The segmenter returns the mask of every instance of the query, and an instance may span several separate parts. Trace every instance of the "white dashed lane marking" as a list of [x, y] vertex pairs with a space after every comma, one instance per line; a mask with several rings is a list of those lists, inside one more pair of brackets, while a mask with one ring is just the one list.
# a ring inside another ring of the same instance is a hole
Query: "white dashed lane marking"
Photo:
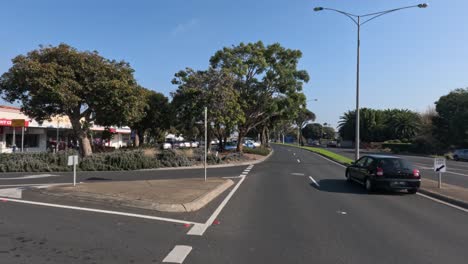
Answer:
[[165, 263], [183, 263], [183, 262], [190, 252], [191, 252], [192, 248], [191, 246], [180, 245], [176, 245], [173, 250], [166, 256], [162, 262]]

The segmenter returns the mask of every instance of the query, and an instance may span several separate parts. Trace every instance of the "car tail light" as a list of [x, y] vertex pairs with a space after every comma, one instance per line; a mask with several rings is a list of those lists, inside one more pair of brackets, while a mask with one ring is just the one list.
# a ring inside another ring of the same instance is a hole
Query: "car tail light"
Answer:
[[418, 169], [414, 169], [413, 172], [413, 177], [419, 178], [420, 176], [420, 171]]
[[376, 175], [379, 176], [383, 176], [384, 173], [383, 168], [378, 167], [376, 171]]

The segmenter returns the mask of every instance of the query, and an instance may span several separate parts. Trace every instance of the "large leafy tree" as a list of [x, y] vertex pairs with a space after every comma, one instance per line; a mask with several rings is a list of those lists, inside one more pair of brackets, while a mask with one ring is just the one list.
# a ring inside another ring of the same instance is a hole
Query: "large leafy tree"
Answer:
[[298, 50], [287, 49], [278, 44], [274, 44], [266, 46], [261, 41], [247, 44], [241, 43], [236, 46], [230, 47], [226, 47], [218, 51], [211, 57], [210, 62], [211, 66], [215, 69], [221, 69], [235, 76], [235, 80], [234, 87], [239, 96], [239, 103], [241, 112], [246, 119], [238, 123], [237, 128], [239, 133], [237, 150], [242, 152], [242, 147], [243, 137], [252, 129], [260, 125], [266, 125], [271, 118], [281, 111], [281, 105], [274, 98], [294, 98], [295, 94], [300, 93], [302, 89], [303, 83], [309, 81], [309, 76], [306, 71], [297, 69], [298, 62], [303, 54]]
[[143, 106], [140, 94], [133, 76], [134, 71], [129, 64], [123, 61], [115, 61], [104, 58], [95, 51], [79, 51], [65, 44], [61, 44], [57, 46], [46, 46], [30, 52], [26, 55], [19, 55], [12, 60], [13, 66], [0, 77], [0, 89], [5, 100], [9, 102], [19, 101], [22, 105], [22, 112], [39, 121], [47, 120], [54, 116], [65, 115], [70, 119], [75, 134], [79, 140], [82, 155], [87, 156], [92, 153], [89, 138], [90, 127], [94, 124], [106, 126], [130, 124], [141, 118]]
[[197, 123], [205, 118], [203, 117], [204, 107], [208, 109], [209, 134], [217, 137], [220, 142], [222, 147], [236, 125], [240, 122], [244, 122], [244, 116], [239, 103], [239, 92], [233, 88], [235, 80], [232, 75], [224, 71], [211, 68], [205, 71], [194, 71], [193, 69], [187, 68], [186, 70], [176, 73], [172, 83], [178, 85], [178, 89], [172, 94], [173, 98], [172, 105], [175, 112], [179, 125], [179, 129], [184, 132], [184, 135], [189, 135], [194, 131], [199, 131]]
[[295, 119], [296, 126], [298, 127], [299, 131], [299, 141], [301, 144], [302, 140], [302, 129], [308, 124], [314, 121], [315, 121], [316, 117], [314, 113], [306, 108], [300, 108], [300, 109]]
[[321, 139], [323, 134], [323, 127], [321, 124], [317, 123], [310, 123], [312, 124], [308, 124], [303, 128], [302, 129], [302, 135], [307, 139], [315, 139], [313, 140]]
[[421, 118], [419, 114], [408, 110], [395, 110], [390, 112], [390, 115], [386, 118], [386, 122], [387, 130], [392, 134], [394, 139], [411, 139], [416, 136], [420, 129], [421, 125]]
[[135, 135], [134, 144], [138, 147], [140, 142], [140, 138], [145, 135], [149, 137], [152, 141], [162, 141], [164, 137], [165, 132], [169, 129], [170, 125], [171, 117], [170, 105], [167, 97], [160, 93], [140, 87], [140, 91], [144, 99], [143, 103], [145, 104], [143, 116], [141, 119], [131, 125], [132, 131], [133, 129]]
[[437, 114], [433, 119], [434, 131], [437, 136], [437, 138], [447, 146], [464, 147], [468, 147], [468, 88], [463, 89], [457, 89], [442, 97], [436, 102], [436, 108]]

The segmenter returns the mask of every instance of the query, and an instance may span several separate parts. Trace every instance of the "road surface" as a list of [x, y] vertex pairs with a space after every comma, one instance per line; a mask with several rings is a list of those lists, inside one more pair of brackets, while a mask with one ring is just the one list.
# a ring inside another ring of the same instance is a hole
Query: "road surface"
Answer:
[[242, 168], [244, 174], [228, 194], [210, 204], [213, 210], [204, 210], [207, 230], [200, 235], [187, 235], [194, 228], [175, 223], [115, 215], [40, 206], [0, 200], [0, 256], [3, 263], [160, 263], [164, 260], [182, 263], [353, 263], [425, 263], [466, 263], [468, 256], [468, 212], [445, 205], [422, 196], [396, 193], [367, 194], [362, 186], [344, 181], [344, 168], [308, 151], [290, 147], [274, 145], [275, 153], [265, 162], [256, 165], [251, 169]]
[[[468, 188], [468, 162], [447, 160], [447, 172], [443, 174], [443, 182], [444, 182], [466, 188]], [[422, 176], [434, 180], [438, 179], [436, 175], [433, 170], [434, 162], [434, 158], [421, 156], [407, 155], [394, 155], [405, 158], [411, 162], [420, 169]], [[354, 149], [338, 148], [328, 148], [326, 149], [352, 159], [355, 158]], [[366, 151], [362, 151], [360, 156], [370, 153]]]

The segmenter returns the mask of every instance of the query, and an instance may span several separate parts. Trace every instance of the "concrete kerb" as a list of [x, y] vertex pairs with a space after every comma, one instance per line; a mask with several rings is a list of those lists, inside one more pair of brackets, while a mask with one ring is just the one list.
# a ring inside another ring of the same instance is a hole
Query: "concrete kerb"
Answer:
[[[253, 161], [249, 161], [240, 163], [230, 164], [225, 164], [207, 165], [207, 168], [218, 168], [231, 167], [244, 166], [257, 164], [263, 162], [269, 158], [271, 157], [271, 156], [274, 152], [273, 148], [268, 155], [263, 157], [260, 159]], [[158, 168], [150, 169], [146, 169], [136, 170], [139, 171], [155, 171], [162, 170], [160, 171], [169, 170], [180, 170], [197, 169], [201, 169], [205, 167], [202, 165], [197, 165], [195, 166], [190, 166], [172, 167]]]
[[420, 188], [419, 191], [421, 193], [426, 195], [443, 201], [457, 206], [461, 207], [465, 209], [468, 209], [468, 202], [449, 196], [438, 193], [424, 188]]
[[[196, 211], [200, 209], [210, 202], [234, 184], [234, 181], [228, 179], [214, 188], [214, 189], [206, 193], [192, 201], [185, 203], [177, 203], [171, 204], [154, 202], [147, 200], [131, 200], [113, 195], [98, 194], [94, 193], [82, 192], [78, 194], [71, 194], [71, 196], [75, 197], [79, 200], [85, 202], [97, 202], [97, 201], [113, 203], [119, 206], [130, 207], [152, 210], [163, 212], [175, 212], [180, 213]], [[36, 188], [31, 190], [47, 195], [58, 197], [70, 196], [70, 193], [60, 193], [50, 192], [43, 188]]]
[[[463, 208], [468, 209], [468, 202], [449, 196], [445, 195], [426, 189], [422, 186], [419, 190], [419, 192], [426, 195], [443, 201]], [[339, 164], [345, 167], [349, 165], [344, 163], [337, 161], [319, 153], [318, 153], [308, 150], [309, 151], [315, 154], [325, 158], [331, 161]], [[300, 148], [306, 150], [308, 149]], [[291, 146], [289, 147], [293, 147], [295, 146]], [[301, 147], [297, 147], [295, 148], [299, 148]]]

